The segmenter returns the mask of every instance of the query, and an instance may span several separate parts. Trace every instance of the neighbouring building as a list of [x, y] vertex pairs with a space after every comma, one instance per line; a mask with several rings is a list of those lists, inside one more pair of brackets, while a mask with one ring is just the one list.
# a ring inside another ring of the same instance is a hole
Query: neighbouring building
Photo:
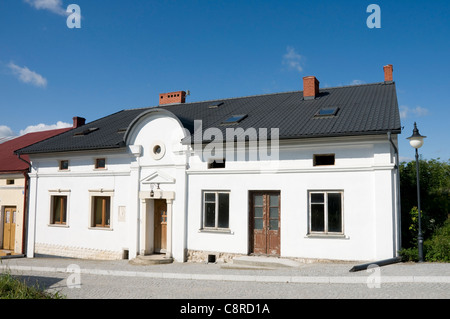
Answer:
[[400, 224], [397, 137], [401, 130], [395, 83], [392, 78], [392, 64], [384, 67], [385, 82], [328, 88], [321, 88], [318, 79], [312, 76], [303, 78], [303, 91], [299, 91], [186, 103], [186, 92], [182, 91], [160, 94], [158, 106], [120, 111], [17, 151], [21, 155], [28, 155], [32, 164], [30, 176], [30, 198], [27, 257], [44, 254], [97, 259], [132, 259], [139, 255], [162, 254], [177, 261], [206, 260], [210, 254], [225, 260], [241, 255], [256, 254], [298, 258], [349, 260], [374, 260], [395, 257], [400, 246]]
[[62, 128], [64, 129], [49, 130], [38, 132], [30, 133], [11, 139], [0, 144], [0, 255], [5, 254], [25, 254], [26, 218], [26, 212], [28, 193], [29, 156], [25, 155], [17, 156], [14, 151], [65, 132], [71, 128]]

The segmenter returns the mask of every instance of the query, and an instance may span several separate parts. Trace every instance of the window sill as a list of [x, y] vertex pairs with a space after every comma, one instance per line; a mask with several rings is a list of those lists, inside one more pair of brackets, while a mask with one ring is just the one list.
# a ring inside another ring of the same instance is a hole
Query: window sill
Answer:
[[350, 239], [350, 237], [345, 235], [346, 234], [327, 234], [311, 233], [313, 234], [308, 234], [304, 237], [307, 238], [316, 238], [337, 239]]
[[69, 225], [61, 224], [49, 224], [46, 226], [50, 227], [63, 228], [69, 228]]
[[234, 235], [234, 232], [229, 229], [218, 229], [210, 228], [212, 229], [205, 228], [197, 230], [200, 233], [212, 233], [229, 234]]
[[94, 230], [109, 231], [113, 231], [113, 229], [109, 227], [88, 227], [89, 230]]

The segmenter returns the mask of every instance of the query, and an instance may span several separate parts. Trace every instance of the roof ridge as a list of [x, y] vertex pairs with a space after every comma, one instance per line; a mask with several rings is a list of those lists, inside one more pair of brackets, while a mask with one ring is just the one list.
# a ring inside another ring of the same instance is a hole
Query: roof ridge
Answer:
[[[249, 95], [237, 97], [233, 97], [227, 98], [206, 100], [198, 101], [183, 103], [177, 103], [165, 105], [150, 106], [127, 109], [123, 111], [141, 110], [160, 107], [162, 108], [174, 106], [194, 104], [211, 102], [220, 101], [226, 101], [238, 99], [257, 97], [261, 97], [273, 95], [286, 94], [299, 93], [304, 91], [302, 90], [294, 90], [292, 91], [278, 92], [259, 94]], [[319, 88], [322, 89], [335, 89], [353, 87], [367, 86], [376, 85], [388, 85], [396, 83], [394, 82], [390, 83], [380, 82], [373, 83], [369, 83], [353, 84], [341, 86], [327, 87]]]
[[194, 104], [211, 102], [220, 101], [226, 101], [238, 99], [264, 96], [282, 94], [290, 94], [298, 92], [303, 92], [301, 91], [296, 90], [296, 91], [279, 92], [273, 93], [259, 94], [244, 96], [219, 99], [204, 100], [185, 103], [177, 103], [162, 105], [144, 107], [129, 109], [127, 109], [127, 111], [144, 109], [161, 107], [159, 108], [161, 108], [174, 106]]
[[381, 82], [377, 82], [373, 83], [369, 83], [353, 84], [351, 84], [342, 86], [328, 87], [319, 88], [322, 89], [336, 89], [354, 87], [368, 86], [377, 85], [391, 85], [396, 83], [394, 82], [389, 83]]
[[115, 115], [124, 111], [127, 111], [123, 109], [121, 110], [120, 110], [116, 112], [106, 115], [100, 118], [96, 119], [91, 122], [86, 123], [83, 125], [76, 128], [73, 129], [77, 129], [84, 126], [87, 126], [99, 121], [111, 116]]

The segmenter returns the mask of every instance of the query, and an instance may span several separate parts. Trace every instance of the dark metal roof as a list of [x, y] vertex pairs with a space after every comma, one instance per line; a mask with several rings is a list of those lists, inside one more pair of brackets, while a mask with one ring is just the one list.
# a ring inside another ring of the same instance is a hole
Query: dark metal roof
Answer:
[[[225, 139], [227, 127], [239, 127], [245, 130], [249, 128], [267, 128], [269, 134], [271, 128], [279, 128], [279, 139], [343, 136], [351, 136], [375, 134], [384, 134], [389, 131], [395, 134], [401, 133], [401, 127], [395, 83], [380, 83], [368, 84], [330, 88], [321, 88], [319, 96], [312, 100], [303, 100], [303, 91], [288, 92], [218, 100], [169, 105], [147, 108], [124, 110], [110, 115], [44, 141], [22, 149], [16, 152], [24, 154], [118, 148], [125, 146], [124, 135], [130, 125], [139, 115], [152, 109], [164, 109], [172, 112], [192, 134], [195, 120], [202, 120], [202, 131], [212, 127], [220, 129]], [[236, 114], [247, 115], [242, 121], [233, 125], [222, 125], [223, 121]], [[315, 116], [321, 108], [338, 108], [338, 112], [332, 116]], [[224, 102], [219, 107], [213, 108], [209, 107], [216, 102]]]

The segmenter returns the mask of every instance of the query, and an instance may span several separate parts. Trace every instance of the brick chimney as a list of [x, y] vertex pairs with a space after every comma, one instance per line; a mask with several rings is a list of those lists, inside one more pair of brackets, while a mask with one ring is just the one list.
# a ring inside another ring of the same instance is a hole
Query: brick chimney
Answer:
[[319, 86], [320, 82], [313, 76], [308, 76], [303, 78], [303, 96], [305, 100], [307, 100], [314, 99], [319, 93]]
[[186, 103], [185, 102], [186, 96], [186, 92], [184, 91], [176, 91], [178, 92], [163, 93], [159, 95], [159, 105], [170, 104]]
[[86, 119], [81, 117], [73, 117], [73, 128], [77, 128], [81, 126], [85, 125], [85, 123]]
[[390, 64], [383, 67], [384, 70], [385, 82], [386, 83], [392, 83], [393, 81], [393, 66], [394, 65]]

